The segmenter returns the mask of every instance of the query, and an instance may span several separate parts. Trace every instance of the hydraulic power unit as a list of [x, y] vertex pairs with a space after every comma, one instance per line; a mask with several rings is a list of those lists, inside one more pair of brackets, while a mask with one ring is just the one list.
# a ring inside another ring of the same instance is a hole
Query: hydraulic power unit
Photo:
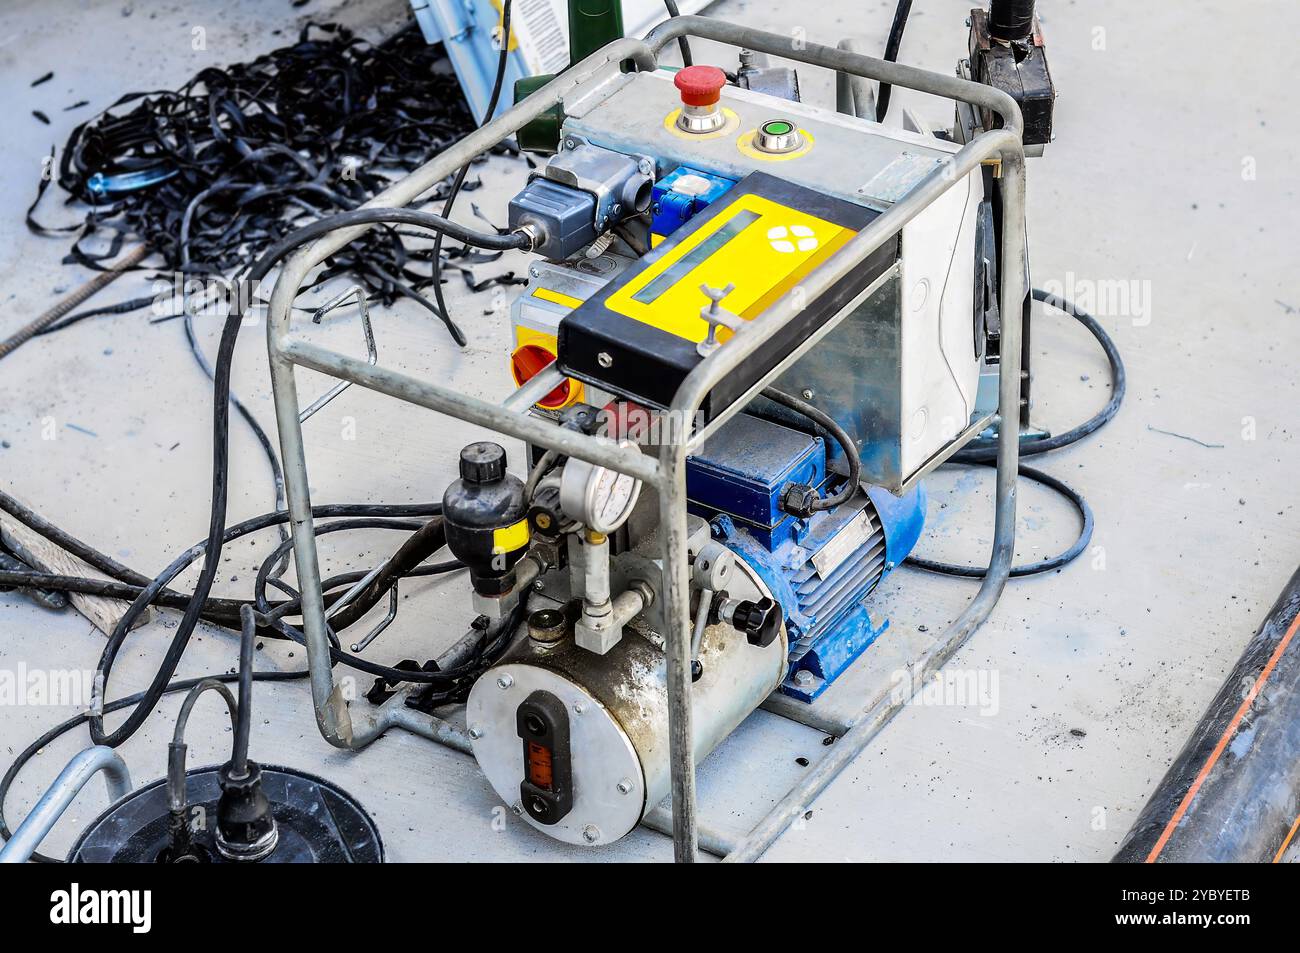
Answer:
[[[672, 834], [676, 859], [693, 860], [698, 843], [744, 861], [758, 856], [907, 701], [877, 696], [852, 724], [829, 723], [818, 700], [888, 628], [871, 595], [917, 544], [926, 518], [925, 477], [972, 440], [997, 441], [996, 516], [991, 558], [977, 595], [946, 632], [908, 661], [927, 678], [987, 619], [1012, 571], [1020, 440], [1026, 431], [1024, 158], [1051, 129], [1050, 78], [1031, 3], [995, 2], [991, 17], [972, 19], [972, 60], [946, 76], [782, 36], [708, 18], [675, 16], [643, 39], [614, 38], [366, 204], [293, 231], [256, 263], [253, 279], [282, 259], [265, 324], [282, 458], [288, 533], [258, 574], [255, 605], [242, 605], [239, 701], [218, 678], [177, 684], [171, 675], [198, 618], [227, 611], [207, 596], [224, 539], [229, 363], [243, 311], [228, 315], [216, 380], [213, 514], [208, 544], [189, 550], [136, 598], [107, 649], [110, 660], [132, 617], [202, 553], [206, 566], [159, 676], [124, 725], [104, 735], [103, 709], [85, 715], [104, 743], [77, 756], [0, 854], [0, 861], [27, 859], [91, 773], [105, 769], [116, 801], [79, 841], [70, 858], [167, 862], [383, 859], [380, 835], [350, 795], [305, 774], [247, 759], [254, 645], [264, 627], [306, 646], [311, 699], [321, 736], [337, 748], [358, 749], [397, 727], [473, 754], [495, 793], [532, 828], [574, 846], [607, 846], [642, 823]], [[316, 317], [356, 294], [367, 338], [368, 360], [333, 351], [293, 328], [295, 303], [316, 267], [375, 224], [418, 226], [492, 252], [527, 255], [527, 284], [511, 306], [512, 347], [501, 368], [514, 389], [500, 402], [378, 362], [361, 288], [336, 296]], [[314, 526], [352, 508], [312, 504], [302, 423], [354, 383], [483, 429], [459, 454], [458, 476], [436, 502], [384, 507], [380, 526], [414, 530], [388, 560], [370, 570], [322, 578], [317, 533], [372, 525], [370, 517]], [[760, 707], [835, 734], [837, 743], [739, 844], [696, 823], [695, 767]], [[386, 665], [360, 655], [397, 615], [399, 579], [465, 570], [470, 596], [441, 614], [470, 624], [437, 658]], [[531, 164], [509, 206], [509, 228], [485, 232], [411, 205], [511, 135], [547, 158]], [[168, 691], [189, 688], [169, 750], [168, 781], [133, 792], [114, 748]], [[200, 696], [212, 690], [225, 698], [235, 730], [231, 760], [218, 768], [186, 769], [184, 723]], [[872, 80], [937, 94], [958, 103], [953, 128], [936, 133], [910, 114], [901, 127], [877, 122]], [[663, 68], [658, 54], [689, 35], [737, 47], [737, 67]], [[837, 110], [801, 102], [796, 70], [766, 63], [767, 54], [837, 71]], [[388, 596], [390, 613], [346, 652], [338, 635]], [[300, 407], [296, 367], [340, 378], [305, 410]], [[1008, 61], [1032, 63], [1038, 82], [1019, 101], [1006, 91]], [[361, 706], [334, 666], [343, 664], [376, 677]], [[215, 811], [215, 832], [191, 827], [190, 808]], [[296, 589], [274, 570], [292, 545]], [[1038, 119], [1027, 133], [1021, 100]], [[268, 582], [289, 596], [272, 604]]]
[[[709, 394], [689, 428], [704, 438], [685, 469], [690, 516], [694, 756], [700, 760], [775, 689], [810, 703], [887, 628], [868, 611], [867, 595], [904, 559], [920, 536], [926, 503], [920, 478], [989, 419], [977, 400], [987, 341], [973, 276], [985, 183], [977, 168], [827, 291], [804, 302], [799, 314]], [[692, 68], [613, 77], [601, 95], [567, 105], [559, 151], [510, 203], [511, 225], [531, 235], [539, 256], [513, 309], [512, 379], [520, 386], [554, 363], [564, 377], [533, 409], [558, 423], [658, 451], [657, 425], [696, 366], [805, 279], [959, 148], [950, 142], [727, 84], [720, 68]], [[471, 691], [467, 716], [475, 754], [497, 792], [539, 829], [574, 844], [605, 843], [631, 829], [668, 791], [664, 586], [655, 494], [589, 464], [545, 454], [532, 452], [528, 499], [533, 551], [542, 553], [529, 598], [528, 632]], [[499, 597], [476, 586], [480, 609]], [[780, 373], [770, 390], [758, 385], [775, 370]], [[459, 518], [449, 497], [445, 518]]]
[[[500, 403], [325, 349], [292, 333], [292, 305], [311, 268], [349, 240], [335, 233], [286, 263], [269, 306], [267, 331], [316, 719], [330, 743], [355, 749], [397, 725], [473, 753], [496, 794], [533, 828], [576, 846], [609, 845], [641, 822], [665, 830], [664, 807], [670, 797], [675, 857], [693, 859], [697, 845], [694, 768], [760, 705], [811, 724], [820, 718], [818, 701], [888, 626], [870, 596], [906, 557], [923, 531], [926, 475], [970, 441], [998, 432], [997, 518], [991, 567], [972, 606], [916, 662], [930, 672], [986, 618], [1010, 572], [1019, 434], [999, 424], [1024, 425], [1021, 318], [1026, 276], [1022, 118], [1010, 94], [957, 75], [940, 75], [707, 18], [676, 17], [642, 40], [619, 39], [575, 63], [493, 122], [386, 191], [379, 201], [405, 206], [510, 134], [539, 152], [508, 207], [508, 227], [490, 235], [429, 215], [430, 227], [487, 249], [528, 253], [527, 284], [511, 307], [513, 344], [501, 368], [516, 389]], [[320, 584], [293, 368], [320, 370], [484, 428], [461, 453], [460, 473], [431, 519], [378, 574], [412, 572], [445, 545], [469, 571], [471, 632], [409, 679], [384, 677], [367, 696], [381, 707], [362, 714], [332, 673], [331, 619], [350, 620], [391, 588], [370, 574], [328, 601]], [[737, 850], [743, 860], [762, 848], [901, 705], [892, 703], [854, 728]], [[909, 114], [901, 127], [876, 122], [868, 78], [944, 96], [958, 103], [953, 128], [937, 133]], [[703, 64], [672, 71], [659, 62], [660, 51], [689, 35], [737, 47], [733, 72]], [[801, 102], [795, 69], [765, 63], [767, 54], [837, 71], [843, 81], [835, 110]], [[382, 223], [412, 216], [379, 207], [354, 213]], [[434, 713], [463, 700], [465, 729]]]

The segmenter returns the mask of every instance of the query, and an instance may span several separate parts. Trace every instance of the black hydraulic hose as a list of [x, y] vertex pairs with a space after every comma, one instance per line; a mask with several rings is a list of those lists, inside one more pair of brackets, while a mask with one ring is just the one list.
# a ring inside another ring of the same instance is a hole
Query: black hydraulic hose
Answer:
[[1032, 35], [1036, 0], [991, 0], [989, 16], [990, 34], [995, 38], [1008, 41], [1022, 40]]
[[[484, 122], [491, 122], [502, 92], [509, 56], [511, 24], [513, 0], [504, 0], [502, 11], [502, 28], [501, 43], [494, 82], [484, 114]], [[435, 235], [431, 260], [431, 277], [437, 311], [455, 340], [462, 347], [466, 346], [467, 340], [452, 318], [443, 293], [441, 271], [443, 233]], [[471, 163], [467, 162], [458, 171], [443, 208], [442, 217], [450, 218], [454, 204], [465, 183]]]
[[[112, 581], [37, 572], [0, 572], [0, 585], [31, 586], [133, 600], [155, 581], [122, 564], [50, 522], [6, 493], [0, 490], [0, 509], [44, 538], [116, 580]], [[395, 519], [437, 516], [441, 511], [441, 502], [413, 504], [320, 504], [312, 507], [313, 518], [380, 517]], [[260, 530], [288, 523], [289, 515], [285, 510], [258, 515], [228, 528], [223, 535], [223, 544]], [[209, 598], [205, 600], [203, 619], [229, 628], [240, 628], [239, 607], [243, 600]], [[194, 596], [162, 588], [150, 604], [183, 609]], [[183, 555], [182, 569], [203, 555], [204, 541], [190, 547]]]
[[849, 466], [848, 480], [840, 491], [830, 496], [816, 500], [811, 505], [811, 511], [827, 510], [847, 502], [859, 491], [861, 463], [857, 447], [850, 435], [830, 416], [811, 404], [775, 388], [767, 387], [762, 392], [762, 396], [812, 421], [828, 433], [840, 444]]
[[[229, 413], [230, 377], [236, 339], [243, 323], [243, 309], [237, 300], [226, 318], [215, 363], [213, 425], [213, 462], [210, 522], [202, 572], [162, 662], [142, 700], [118, 729], [105, 734], [101, 714], [92, 714], [89, 724], [93, 742], [115, 748], [134, 734], [153, 709], [171, 679], [200, 616], [218, 570], [223, 539], [228, 489]], [[396, 223], [441, 230], [466, 243], [494, 250], [530, 247], [531, 241], [525, 234], [487, 235], [434, 214], [410, 209], [362, 208], [336, 214], [306, 225], [269, 247], [251, 268], [247, 280], [254, 286], [266, 277], [275, 263], [295, 250], [337, 230], [365, 224]], [[154, 596], [177, 572], [170, 567], [127, 609], [115, 628], [114, 636], [127, 633]], [[101, 668], [102, 679], [107, 685], [108, 673]]]
[[[129, 602], [139, 597], [144, 587], [109, 580], [28, 570], [24, 571], [0, 571], [0, 587], [31, 588], [104, 597]], [[210, 597], [206, 602], [201, 618], [206, 622], [227, 628], [237, 628], [238, 610], [243, 601]], [[165, 608], [184, 609], [192, 595], [167, 590], [159, 593], [151, 604]]]
[[[1095, 318], [1068, 300], [1039, 289], [1032, 289], [1033, 299], [1073, 317], [1092, 334], [1105, 353], [1109, 364], [1112, 380], [1112, 394], [1102, 410], [1085, 422], [1067, 431], [1048, 438], [1021, 440], [1020, 453], [1022, 457], [1050, 452], [1072, 444], [1094, 433], [1110, 421], [1117, 414], [1126, 396], [1127, 382], [1126, 369], [1117, 346]], [[997, 456], [996, 447], [982, 447], [960, 451], [951, 458], [955, 463], [981, 463], [995, 461]]]
[[149, 578], [129, 568], [67, 533], [5, 492], [0, 489], [0, 509], [44, 538], [76, 556], [96, 569], [120, 581], [140, 586], [148, 585]]
[[[903, 36], [911, 10], [912, 0], [899, 0], [895, 12], [885, 50], [884, 59], [890, 62], [897, 62]], [[884, 123], [889, 109], [892, 91], [892, 84], [881, 82], [879, 87], [876, 122]]]
[[[396, 521], [367, 517], [360, 517], [338, 521], [318, 527], [313, 535], [317, 538], [337, 532], [370, 529], [390, 529], [417, 532], [427, 524], [410, 520]], [[257, 611], [265, 614], [273, 610], [266, 596], [266, 587], [271, 578], [274, 568], [293, 547], [292, 538], [280, 542], [262, 562], [254, 581], [254, 604]], [[366, 608], [372, 607], [379, 600], [375, 598]]]
[[354, 599], [331, 619], [331, 624], [343, 629], [356, 621], [372, 607], [390, 590], [397, 579], [414, 569], [444, 546], [446, 542], [445, 524], [440, 516], [432, 518], [407, 539], [393, 556], [385, 562], [379, 573], [363, 588]]
[[[688, 67], [693, 65], [693, 56], [686, 36], [682, 36], [678, 38], [678, 43], [684, 67]], [[676, 0], [664, 0], [666, 9], [670, 17], [673, 18], [681, 16], [680, 8]]]
[[[372, 605], [389, 590], [398, 576], [427, 575], [455, 571], [464, 567], [456, 560], [422, 566], [418, 564], [442, 546], [443, 527], [424, 524], [385, 565], [385, 570], [376, 575], [356, 599], [368, 599]], [[394, 682], [403, 681], [444, 686], [453, 684], [472, 670], [475, 659], [456, 669], [422, 672], [386, 666], [343, 652], [334, 633], [335, 623], [351, 624], [363, 614], [353, 600], [328, 622], [332, 664], [343, 664], [362, 672]], [[300, 595], [286, 584], [269, 579], [271, 569], [290, 544], [282, 544], [263, 561], [255, 585], [255, 597], [258, 608], [264, 611], [266, 606], [265, 585], [271, 581], [290, 597], [290, 602], [281, 604], [272, 623], [280, 636], [304, 645], [306, 639], [299, 630], [281, 621], [281, 617], [297, 613]], [[366, 572], [351, 572], [323, 581], [321, 587], [324, 593], [341, 586], [350, 586], [366, 576]], [[337, 529], [366, 528], [359, 519], [352, 527], [335, 524], [322, 528], [322, 533]], [[508, 636], [512, 624], [500, 624], [499, 635]], [[325, 598], [327, 606], [344, 593]], [[372, 528], [392, 528], [382, 524]]]
[[[116, 581], [24, 569], [0, 571], [0, 587], [33, 588], [100, 596], [126, 601], [138, 598], [145, 587]], [[204, 621], [227, 628], [240, 629], [240, 610], [247, 600], [208, 597], [202, 617]], [[327, 605], [340, 595], [330, 590], [352, 584], [369, 574], [365, 569], [341, 574], [321, 583]], [[457, 571], [465, 567], [458, 560], [418, 566], [400, 573], [403, 578], [433, 575]], [[260, 610], [270, 612], [282, 609], [293, 615], [298, 606], [297, 593], [271, 577], [272, 568], [268, 565], [264, 574], [266, 581], [293, 593], [293, 599], [287, 603], [262, 602]], [[193, 595], [167, 590], [159, 591], [151, 604], [163, 607], [183, 609]], [[413, 529], [424, 524], [397, 521], [390, 517], [385, 521], [367, 521], [369, 527]], [[319, 517], [334, 509], [386, 509], [362, 504], [346, 504], [339, 507], [327, 506], [313, 507]], [[259, 617], [256, 623], [259, 634], [282, 638], [280, 630]], [[286, 554], [293, 544], [283, 542], [266, 562], [273, 563]], [[336, 528], [343, 529], [360, 528], [330, 523], [318, 528], [316, 536]], [[237, 526], [227, 533], [227, 541], [239, 534]], [[427, 510], [423, 506], [410, 509]]]
[[[1077, 510], [1081, 519], [1081, 529], [1075, 541], [1068, 549], [1057, 555], [1034, 563], [1011, 567], [1010, 577], [1019, 577], [1040, 574], [1063, 568], [1085, 551], [1091, 540], [1095, 524], [1093, 512], [1083, 496], [1055, 477], [1037, 469], [1021, 464], [1017, 470], [1020, 476], [1048, 487], [1065, 497]], [[940, 562], [909, 555], [905, 560], [906, 564], [923, 570], [940, 574], [972, 578], [983, 578], [987, 573], [987, 567], [965, 566]], [[996, 464], [979, 464], [992, 467]]]
[[[333, 638], [330, 647], [331, 665], [341, 664], [384, 680], [393, 685], [403, 682], [440, 687], [445, 689], [454, 688], [470, 677], [474, 677], [494, 661], [497, 655], [508, 645], [510, 637], [522, 620], [522, 613], [526, 600], [520, 599], [512, 613], [497, 624], [485, 627], [483, 634], [465, 662], [453, 668], [427, 671], [386, 666], [342, 651]], [[300, 631], [282, 621], [281, 616], [292, 614], [298, 607], [298, 593], [284, 583], [279, 586], [290, 595], [292, 600], [267, 618], [286, 639], [305, 645], [305, 637]], [[322, 589], [355, 583], [364, 573], [351, 573], [324, 581]], [[419, 568], [427, 573], [445, 572], [461, 568], [459, 564], [442, 563]]]

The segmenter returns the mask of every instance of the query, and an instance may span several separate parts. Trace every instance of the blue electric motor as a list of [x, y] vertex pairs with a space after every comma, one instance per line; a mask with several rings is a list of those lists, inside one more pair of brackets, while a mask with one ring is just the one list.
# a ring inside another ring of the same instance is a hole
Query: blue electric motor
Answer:
[[827, 471], [827, 449], [822, 438], [745, 412], [724, 424], [687, 463], [687, 487], [691, 511], [709, 520], [714, 537], [723, 542], [758, 573], [784, 609], [790, 646], [789, 671], [782, 692], [809, 702], [818, 696], [888, 627], [888, 621], [873, 623], [864, 600], [886, 574], [902, 562], [918, 540], [924, 522], [925, 496], [920, 486], [899, 498], [880, 487], [865, 487], [840, 506], [800, 519], [781, 508], [782, 493], [793, 483], [815, 486], [823, 498], [838, 491], [845, 478]]

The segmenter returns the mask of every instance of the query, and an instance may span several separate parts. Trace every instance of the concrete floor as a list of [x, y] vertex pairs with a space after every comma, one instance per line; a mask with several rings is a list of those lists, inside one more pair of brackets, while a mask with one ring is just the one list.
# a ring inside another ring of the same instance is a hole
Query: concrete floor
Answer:
[[[1297, 379], [1288, 357], [1300, 342], [1295, 232], [1298, 92], [1281, 80], [1300, 26], [1300, 7], [1268, 3], [1255, 31], [1226, 32], [1214, 20], [1240, 5], [1219, 0], [1158, 4], [1042, 4], [1059, 99], [1057, 143], [1028, 170], [1034, 282], [1093, 298], [1094, 311], [1124, 352], [1130, 379], [1126, 409], [1101, 435], [1042, 464], [1086, 494], [1098, 518], [1092, 550], [1062, 573], [1012, 583], [990, 620], [949, 665], [997, 691], [970, 704], [917, 704], [902, 713], [767, 856], [772, 860], [1106, 860], [1293, 569], [1300, 549], [1295, 503]], [[0, 469], [4, 486], [56, 522], [147, 574], [207, 532], [210, 392], [176, 321], [152, 326], [141, 314], [97, 319], [30, 344], [0, 364]], [[0, 27], [0, 90], [11, 111], [2, 154], [0, 334], [7, 334], [88, 275], [59, 263], [66, 242], [29, 235], [21, 222], [44, 156], [72, 127], [129, 90], [174, 87], [204, 65], [242, 60], [284, 43], [304, 18], [336, 18], [379, 36], [406, 17], [402, 2], [313, 2], [303, 9], [248, 0], [71, 4], [13, 0]], [[258, 690], [252, 756], [323, 774], [357, 794], [374, 814], [394, 860], [666, 860], [668, 840], [642, 830], [598, 852], [562, 848], [516, 821], [494, 825], [500, 804], [468, 758], [396, 732], [356, 756], [333, 751], [317, 736], [303, 683]], [[314, 501], [409, 501], [439, 496], [472, 429], [355, 389], [307, 425]], [[505, 304], [498, 294], [468, 295], [453, 282], [453, 304], [472, 340], [460, 353], [421, 309], [401, 305], [375, 314], [381, 361], [498, 399], [507, 391]], [[699, 777], [702, 816], [727, 829], [744, 830], [822, 753], [822, 734], [760, 711], [704, 764]], [[841, 718], [854, 712], [960, 611], [976, 586], [903, 569], [873, 597], [893, 626], [818, 706]], [[1097, 410], [1109, 395], [1105, 362], [1091, 339], [1068, 319], [1048, 314], [1035, 321], [1036, 419], [1060, 431]], [[76, 613], [53, 614], [11, 594], [0, 594], [0, 668], [93, 669], [104, 639]], [[826, 0], [806, 23], [774, 0], [726, 1], [710, 14], [831, 44], [848, 34], [881, 50], [893, 2]], [[924, 554], [954, 560], [986, 560], [992, 525], [986, 473], [936, 476]], [[457, 636], [470, 615], [455, 582], [405, 586], [399, 619], [370, 652], [377, 658], [427, 657]], [[926, 0], [915, 7], [901, 59], [944, 73], [963, 55], [968, 0]], [[1037, 488], [1022, 489], [1018, 559], [1026, 562], [1067, 546], [1078, 527], [1067, 508]], [[269, 479], [253, 438], [237, 422], [232, 428], [231, 522], [271, 508]], [[140, 689], [152, 672], [176, 619], [168, 614], [132, 635], [114, 673], [112, 697]], [[235, 388], [273, 432], [263, 335], [254, 327], [240, 339]], [[75, 731], [35, 758], [9, 797], [8, 818], [20, 818], [86, 736]], [[23, 704], [0, 711], [0, 762], [77, 709]], [[123, 750], [139, 783], [161, 775], [176, 703], [171, 700]], [[217, 595], [245, 595], [271, 534], [226, 548]], [[179, 674], [229, 670], [236, 656], [231, 635], [211, 629], [196, 636]], [[395, 542], [363, 534], [322, 544], [328, 571], [374, 564]], [[191, 722], [192, 764], [222, 760], [230, 739], [213, 705]], [[498, 221], [523, 166], [494, 160], [474, 201]], [[101, 788], [86, 791], [46, 845], [57, 853], [103, 805]], [[939, 101], [902, 92], [900, 100], [942, 125], [951, 111]], [[355, 322], [342, 318], [320, 334], [361, 353]], [[830, 103], [831, 78], [803, 70], [805, 100]], [[261, 664], [296, 669], [303, 654], [268, 644]], [[96, 301], [122, 301], [146, 286], [125, 279]], [[77, 220], [48, 198], [43, 221]], [[1212, 77], [1199, 50], [1233, 66]], [[700, 42], [696, 61], [733, 62]], [[198, 328], [212, 354], [218, 331], [213, 320]], [[324, 379], [302, 375], [303, 395], [325, 389]], [[1118, 284], [1133, 292], [1128, 304], [1105, 298]], [[194, 27], [206, 28], [206, 50], [191, 48]], [[355, 439], [342, 439], [345, 417], [355, 419]], [[34, 89], [28, 84], [51, 69], [56, 79]]]

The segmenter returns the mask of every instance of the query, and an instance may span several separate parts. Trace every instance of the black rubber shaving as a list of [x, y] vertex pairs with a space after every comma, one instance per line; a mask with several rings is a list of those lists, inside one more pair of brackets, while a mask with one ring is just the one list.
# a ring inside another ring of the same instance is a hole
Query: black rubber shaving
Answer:
[[34, 88], [43, 84], [53, 78], [55, 74], [51, 71], [31, 82], [30, 86]]
[[41, 122], [46, 125], [50, 125], [51, 122], [48, 116], [43, 112], [39, 110], [32, 110], [32, 115]]
[[[440, 46], [429, 46], [414, 25], [375, 45], [334, 24], [308, 24], [295, 43], [245, 64], [205, 69], [177, 91], [129, 92], [101, 115], [75, 128], [61, 154], [58, 183], [71, 195], [66, 204], [87, 207], [84, 221], [75, 227], [48, 227], [33, 215], [49, 183], [43, 180], [26, 219], [35, 233], [78, 232], [65, 261], [102, 271], [128, 240], [143, 240], [162, 256], [171, 273], [237, 279], [259, 252], [307, 220], [361, 205], [388, 184], [471, 131], [476, 124]], [[311, 286], [348, 272], [384, 305], [405, 296], [439, 312], [416, 293], [431, 283], [431, 243], [426, 235], [377, 227], [330, 259]], [[471, 288], [519, 282], [510, 274], [475, 282], [467, 267], [491, 260], [473, 249], [446, 250], [443, 265], [461, 270]], [[448, 181], [427, 197], [434, 204], [447, 194]]]

